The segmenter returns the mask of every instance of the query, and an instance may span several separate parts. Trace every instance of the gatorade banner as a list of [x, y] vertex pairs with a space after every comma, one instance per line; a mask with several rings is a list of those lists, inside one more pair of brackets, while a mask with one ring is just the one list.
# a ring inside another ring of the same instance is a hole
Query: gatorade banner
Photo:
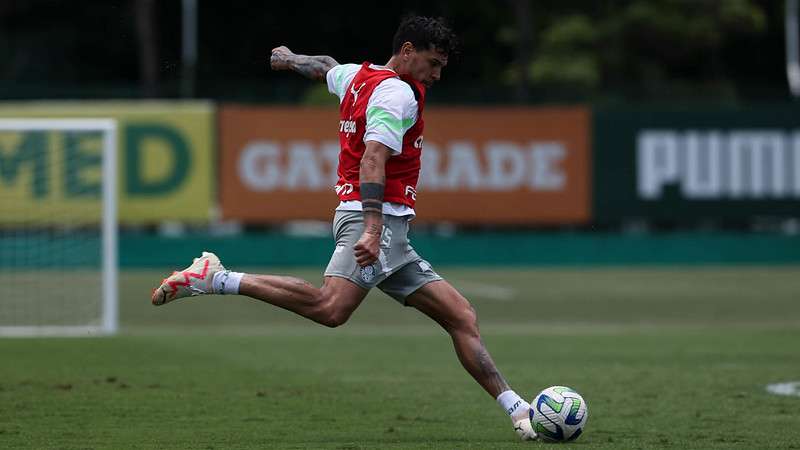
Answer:
[[[468, 224], [541, 224], [586, 223], [590, 218], [590, 147], [589, 138], [590, 114], [587, 108], [443, 108], [426, 108], [421, 175], [417, 190], [417, 221], [441, 221]], [[305, 219], [330, 220], [339, 200], [334, 191], [339, 150], [338, 133], [338, 110], [325, 108], [273, 108], [234, 106], [222, 106], [219, 115], [220, 153], [220, 198], [223, 217], [250, 223], [270, 223]]]
[[[121, 224], [145, 224], [166, 221], [207, 222], [210, 216], [214, 185], [212, 167], [213, 106], [205, 102], [44, 102], [40, 103], [0, 103], [0, 118], [108, 118], [117, 120], [118, 200], [119, 220]], [[61, 204], [76, 206], [70, 210], [78, 214], [100, 204], [100, 189], [75, 189], [78, 184], [97, 187], [101, 164], [101, 140], [99, 135], [84, 135], [77, 138], [67, 130], [41, 132], [4, 132], [0, 139], [0, 197], [7, 201], [20, 203], [19, 208], [10, 207], [5, 210], [22, 210], [36, 205]], [[0, 216], [0, 224], [18, 222], [20, 218]]]

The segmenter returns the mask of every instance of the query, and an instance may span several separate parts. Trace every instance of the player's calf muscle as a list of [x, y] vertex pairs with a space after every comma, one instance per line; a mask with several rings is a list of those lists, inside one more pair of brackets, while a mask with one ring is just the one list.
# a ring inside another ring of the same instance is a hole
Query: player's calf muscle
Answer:
[[509, 389], [508, 383], [500, 373], [491, 357], [483, 344], [482, 340], [479, 340], [479, 345], [475, 352], [475, 356], [479, 367], [485, 381], [491, 388], [491, 394], [496, 397], [502, 391]]
[[261, 275], [255, 275], [247, 274], [242, 280], [240, 287], [240, 293], [265, 302], [276, 304], [283, 307], [292, 305], [296, 307], [305, 306], [312, 306], [316, 304], [320, 295], [320, 290], [305, 280], [287, 276]]

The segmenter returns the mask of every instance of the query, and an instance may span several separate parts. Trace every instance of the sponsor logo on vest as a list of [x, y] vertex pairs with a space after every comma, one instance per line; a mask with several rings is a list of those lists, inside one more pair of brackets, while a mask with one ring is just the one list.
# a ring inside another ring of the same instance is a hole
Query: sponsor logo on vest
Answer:
[[421, 149], [423, 144], [424, 137], [421, 135], [414, 141], [413, 147], [414, 145], [414, 148]]
[[340, 120], [340, 127], [339, 132], [342, 132], [346, 134], [351, 134], [356, 133], [357, 128], [356, 127], [356, 122], [353, 120]]
[[637, 189], [640, 199], [657, 200], [663, 197], [665, 186], [677, 185], [683, 197], [690, 200], [745, 199], [800, 199], [800, 129], [792, 133], [781, 130], [686, 130], [642, 130], [637, 136]]
[[347, 195], [353, 192], [354, 188], [352, 184], [348, 183], [345, 183], [340, 185], [336, 185], [334, 189], [337, 195]]
[[353, 96], [353, 106], [356, 103], [360, 90], [365, 86], [366, 82], [362, 82], [362, 84], [356, 89], [354, 88], [355, 84], [350, 85], [350, 91]]
[[[427, 142], [421, 156], [422, 167], [417, 188], [429, 191], [493, 191], [502, 192], [522, 189], [539, 192], [556, 192], [567, 188], [568, 178], [563, 163], [568, 155], [568, 148], [561, 142], [545, 142], [533, 141], [523, 144], [515, 142], [495, 141], [479, 146], [470, 141], [450, 141], [447, 146], [441, 147], [435, 143]], [[274, 141], [252, 141], [244, 148], [237, 162], [237, 170], [242, 183], [249, 189], [262, 192], [283, 190], [294, 191], [322, 191], [338, 183], [337, 169], [339, 149], [339, 141], [324, 141], [320, 143], [305, 141], [290, 141], [285, 144]], [[352, 192], [353, 186], [346, 184], [336, 186], [337, 192]], [[404, 194], [414, 197], [417, 191], [406, 189]]]
[[404, 195], [408, 197], [409, 196], [414, 200], [416, 200], [416, 192], [415, 188], [409, 185], [405, 186], [405, 191]]

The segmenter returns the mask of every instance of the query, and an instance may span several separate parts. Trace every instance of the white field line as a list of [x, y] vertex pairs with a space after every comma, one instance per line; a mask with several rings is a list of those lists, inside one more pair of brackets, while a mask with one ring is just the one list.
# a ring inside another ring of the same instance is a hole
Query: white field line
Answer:
[[792, 382], [788, 382], [772, 384], [766, 386], [767, 391], [773, 394], [787, 396], [795, 396], [800, 397], [800, 381], [796, 381]]
[[455, 279], [447, 279], [455, 288], [467, 297], [474, 296], [490, 300], [499, 301], [513, 301], [517, 294], [516, 290], [512, 288], [487, 283], [461, 280]]

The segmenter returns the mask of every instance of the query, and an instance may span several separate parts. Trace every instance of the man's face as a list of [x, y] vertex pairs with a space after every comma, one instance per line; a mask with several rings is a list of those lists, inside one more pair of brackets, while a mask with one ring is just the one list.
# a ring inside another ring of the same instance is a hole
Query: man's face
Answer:
[[414, 79], [422, 83], [427, 87], [431, 87], [433, 83], [440, 80], [442, 70], [447, 64], [448, 59], [447, 55], [435, 49], [417, 50], [410, 43], [406, 43], [402, 50], [403, 56], [407, 57], [406, 72]]

